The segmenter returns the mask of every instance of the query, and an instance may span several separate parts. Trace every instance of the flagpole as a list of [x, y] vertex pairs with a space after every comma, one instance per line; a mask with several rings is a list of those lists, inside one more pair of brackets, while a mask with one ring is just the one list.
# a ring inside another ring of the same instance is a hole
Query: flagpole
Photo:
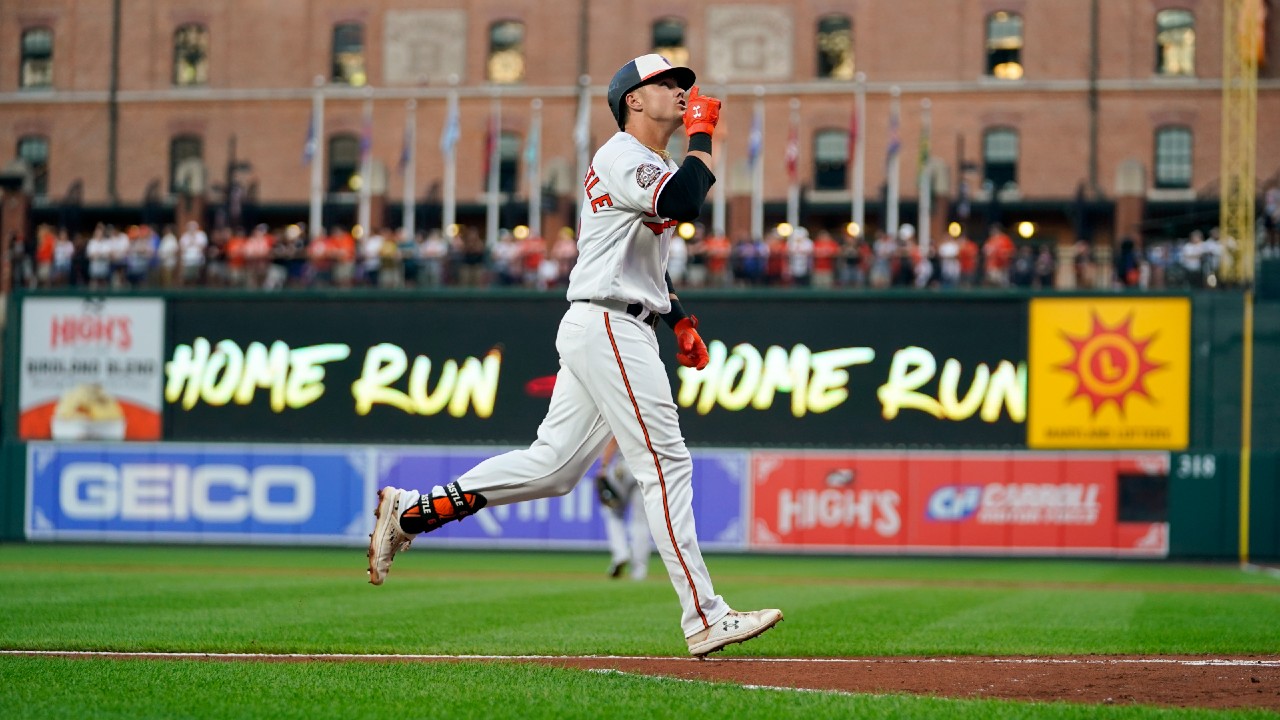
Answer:
[[892, 237], [897, 237], [899, 222], [899, 162], [900, 148], [892, 147], [895, 140], [895, 134], [901, 132], [898, 126], [900, 115], [900, 90], [898, 86], [893, 86], [890, 91], [891, 97], [890, 120], [891, 132], [889, 140], [890, 144], [889, 155], [887, 159], [887, 189], [885, 231]]
[[800, 192], [797, 173], [798, 153], [798, 142], [801, 101], [797, 98], [791, 98], [790, 103], [791, 114], [787, 149], [788, 177], [789, 182], [787, 208], [787, 222], [794, 228], [799, 227], [799, 206]]
[[442, 139], [442, 146], [445, 162], [443, 187], [442, 234], [446, 240], [452, 237], [452, 230], [456, 222], [456, 150], [457, 138], [451, 135], [460, 125], [458, 118], [459, 106], [458, 84], [459, 80], [457, 74], [449, 77], [450, 87], [447, 103], [445, 135]]
[[[728, 183], [727, 170], [727, 143], [721, 138], [714, 146], [714, 173], [717, 181], [713, 186], [712, 236], [724, 237], [726, 232], [726, 187]], [[720, 89], [718, 96], [724, 103], [728, 103], [726, 80], [723, 76], [717, 79]]]
[[373, 106], [372, 97], [374, 89], [370, 86], [366, 86], [364, 93], [361, 158], [359, 198], [357, 222], [366, 235], [372, 231], [370, 227], [372, 172], [372, 154], [371, 150]]
[[587, 175], [590, 158], [589, 154], [590, 134], [590, 77], [584, 74], [579, 77], [579, 88], [578, 109], [574, 132], [574, 138], [577, 155], [577, 178], [574, 195], [577, 201], [576, 208], [580, 215], [586, 193], [579, 190]]
[[919, 195], [917, 225], [918, 238], [921, 251], [927, 253], [931, 242], [932, 183], [931, 162], [931, 101], [927, 98], [921, 100], [922, 113], [921, 146], [921, 158], [919, 173]]
[[764, 97], [765, 89], [758, 85], [755, 89], [755, 98], [754, 108], [755, 118], [754, 123], [755, 131], [758, 135], [758, 148], [753, 162], [752, 180], [751, 230], [753, 239], [758, 240], [763, 238], [763, 202], [764, 164], [762, 158], [764, 151], [765, 118], [764, 113]]
[[495, 88], [491, 101], [490, 136], [487, 187], [486, 233], [486, 246], [492, 248], [497, 244], [499, 227], [499, 191], [501, 131], [501, 93]]
[[414, 238], [416, 231], [415, 195], [416, 167], [416, 100], [410, 99], [406, 103], [405, 161], [403, 171], [403, 219], [402, 224], [405, 237], [410, 240]]
[[531, 235], [535, 237], [541, 237], [541, 208], [542, 202], [540, 142], [542, 99], [536, 98], [531, 101], [532, 108], [531, 125], [527, 142], [529, 149], [529, 155], [526, 159], [529, 185], [528, 192], [528, 215], [527, 222]]
[[[865, 237], [865, 133], [859, 128], [854, 138], [852, 197], [851, 219], [856, 225], [859, 233]], [[855, 74], [855, 108], [854, 123], [861, 124], [866, 122], [866, 75], [862, 71]]]
[[325, 79], [323, 75], [316, 75], [314, 81], [314, 87], [311, 124], [312, 128], [310, 162], [309, 235], [312, 240], [322, 235], [324, 183], [324, 154], [325, 150], [324, 133], [324, 106], [325, 102], [324, 91]]

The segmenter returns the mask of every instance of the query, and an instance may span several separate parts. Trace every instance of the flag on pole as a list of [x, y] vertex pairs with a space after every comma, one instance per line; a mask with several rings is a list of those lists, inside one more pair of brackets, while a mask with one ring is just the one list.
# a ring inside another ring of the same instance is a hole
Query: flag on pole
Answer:
[[372, 132], [372, 122], [370, 117], [366, 113], [362, 126], [362, 130], [359, 144], [361, 165], [369, 158], [371, 152]]
[[787, 173], [789, 180], [793, 183], [797, 181], [798, 177], [798, 162], [800, 150], [799, 143], [799, 135], [798, 118], [793, 117], [789, 132], [785, 155]]
[[312, 162], [315, 156], [317, 147], [317, 143], [315, 121], [315, 117], [313, 113], [309, 120], [309, 124], [302, 155], [302, 162], [304, 166], [309, 166]]
[[754, 114], [748, 140], [748, 154], [749, 166], [754, 167], [761, 152], [763, 137], [762, 127], [763, 117], [763, 111], [759, 106]]
[[406, 123], [402, 143], [402, 147], [398, 162], [398, 169], [401, 173], [408, 167], [410, 158], [410, 149], [413, 142], [413, 133], [407, 116]]
[[495, 156], [498, 150], [497, 145], [499, 141], [499, 131], [497, 127], [497, 115], [491, 115], [490, 120], [487, 126], [485, 142], [484, 169], [484, 177], [489, 179], [494, 168], [495, 162]]
[[852, 166], [855, 160], [857, 143], [859, 131], [859, 120], [857, 110], [857, 104], [855, 100], [851, 114], [848, 132], [847, 159], [848, 166]]
[[896, 161], [901, 145], [899, 122], [899, 115], [896, 109], [891, 111], [889, 121], [889, 137], [886, 162], [891, 165]]
[[451, 102], [445, 124], [442, 130], [440, 141], [440, 149], [445, 155], [452, 154], [460, 135], [459, 118], [459, 111], [456, 103]]

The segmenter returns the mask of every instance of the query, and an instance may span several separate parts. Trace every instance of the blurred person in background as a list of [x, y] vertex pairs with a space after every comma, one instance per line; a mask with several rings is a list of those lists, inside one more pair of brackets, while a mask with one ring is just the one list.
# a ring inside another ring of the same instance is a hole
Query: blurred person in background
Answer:
[[1035, 278], [1035, 257], [1033, 247], [1024, 244], [1017, 248], [1009, 272], [1010, 286], [1026, 289], [1030, 289], [1034, 284]]
[[1234, 250], [1234, 239], [1230, 238], [1225, 241], [1221, 240], [1219, 228], [1213, 227], [1204, 242], [1202, 263], [1205, 285], [1212, 287], [1217, 286], [1220, 273], [1223, 266], [1227, 261], [1227, 242], [1232, 243], [1232, 250]]
[[247, 276], [245, 250], [245, 245], [247, 241], [245, 230], [240, 227], [235, 227], [226, 239], [224, 250], [226, 261], [226, 285], [235, 288], [242, 288], [247, 286]]
[[765, 248], [764, 269], [764, 283], [769, 286], [778, 287], [786, 285], [788, 280], [788, 265], [787, 240], [774, 230], [768, 234]]
[[392, 289], [403, 288], [405, 284], [403, 258], [397, 236], [403, 236], [403, 230], [395, 232], [386, 227], [382, 227], [378, 234], [382, 239], [379, 248], [379, 262], [378, 287]]
[[1057, 262], [1055, 254], [1050, 244], [1040, 245], [1035, 262], [1036, 286], [1043, 289], [1053, 289], [1056, 285]]
[[714, 234], [708, 236], [703, 243], [707, 273], [707, 285], [711, 287], [722, 288], [731, 286], [733, 282], [731, 263], [732, 245], [728, 237]]
[[1075, 288], [1080, 289], [1092, 288], [1094, 284], [1094, 259], [1091, 245], [1085, 239], [1079, 239], [1073, 244], [1072, 257], [1073, 268], [1075, 279]]
[[57, 237], [52, 227], [43, 223], [36, 228], [35, 265], [35, 283], [43, 288], [52, 285], [53, 265]]
[[835, 286], [836, 268], [841, 250], [840, 246], [828, 231], [821, 230], [813, 242], [813, 283], [815, 287], [822, 289], [829, 289]]
[[421, 281], [427, 287], [438, 288], [444, 284], [446, 275], [446, 268], [450, 252], [450, 245], [444, 238], [440, 230], [434, 228], [426, 236], [419, 248], [418, 255], [421, 271]]
[[1115, 278], [1119, 287], [1128, 289], [1138, 287], [1140, 275], [1140, 258], [1134, 238], [1126, 236], [1121, 239], [1119, 250], [1114, 261]]
[[157, 259], [159, 270], [160, 286], [166, 288], [171, 288], [177, 286], [180, 258], [180, 245], [173, 225], [166, 225], [157, 248]]
[[556, 285], [567, 285], [572, 271], [578, 258], [578, 250], [575, 235], [572, 229], [566, 227], [561, 230], [554, 244], [551, 248], [550, 254], [557, 264], [557, 276]]
[[462, 231], [460, 247], [459, 272], [459, 284], [464, 287], [473, 288], [486, 286], [486, 266], [488, 254], [484, 239], [476, 228], [468, 227]]
[[791, 286], [808, 287], [812, 284], [812, 277], [814, 254], [814, 243], [805, 227], [795, 227], [786, 242], [788, 265]]
[[522, 284], [521, 244], [509, 230], [501, 229], [497, 242], [491, 252], [491, 266], [495, 285], [502, 287], [514, 287]]
[[604, 510], [603, 517], [611, 557], [607, 575], [615, 579], [627, 576], [636, 581], [643, 581], [647, 576], [650, 556], [653, 548], [648, 521], [638, 482], [623, 459], [618, 454], [617, 440], [611, 438], [602, 453], [595, 483], [597, 495]]
[[939, 284], [945, 289], [950, 289], [958, 287], [961, 281], [960, 240], [948, 234], [939, 241], [937, 253], [939, 258]]
[[85, 253], [88, 263], [87, 271], [88, 279], [88, 285], [90, 289], [105, 289], [110, 286], [111, 266], [111, 242], [108, 238], [109, 229], [99, 222], [87, 243]]
[[1262, 212], [1262, 217], [1265, 233], [1261, 255], [1264, 258], [1280, 257], [1280, 185], [1273, 184], [1265, 191]]
[[146, 285], [148, 275], [154, 260], [154, 233], [150, 226], [145, 225], [131, 227], [129, 245], [126, 262], [125, 278], [130, 288], [138, 289]]
[[358, 268], [359, 284], [375, 287], [379, 286], [379, 278], [382, 268], [381, 255], [385, 238], [381, 231], [375, 231], [371, 229], [357, 242]]
[[181, 284], [188, 286], [199, 285], [202, 281], [208, 243], [208, 237], [196, 221], [189, 221], [179, 239], [180, 252]]
[[76, 247], [74, 242], [66, 229], [61, 227], [58, 232], [54, 252], [52, 283], [56, 286], [64, 286], [72, 284], [74, 263], [76, 254]]
[[110, 267], [109, 271], [110, 275], [109, 286], [114, 289], [119, 289], [124, 287], [126, 283], [126, 275], [128, 259], [132, 240], [126, 231], [109, 225], [106, 232], [109, 262]]
[[958, 258], [960, 266], [960, 285], [967, 288], [976, 286], [979, 282], [981, 252], [977, 243], [966, 233], [962, 233], [958, 240]]
[[688, 286], [697, 288], [705, 286], [707, 282], [706, 247], [705, 242], [705, 228], [700, 224], [695, 224], [695, 232], [692, 238], [686, 243], [687, 257], [686, 279]]
[[244, 242], [242, 250], [244, 259], [247, 286], [253, 288], [262, 288], [277, 289], [283, 285], [283, 277], [270, 277], [273, 267], [272, 258], [275, 240], [266, 224], [258, 224]]
[[[327, 250], [332, 263], [333, 283], [340, 288], [351, 288], [354, 281], [356, 258], [357, 254], [355, 237], [342, 226], [335, 226], [334, 231], [328, 239]], [[369, 230], [361, 228], [363, 233]]]
[[333, 270], [334, 260], [329, 248], [329, 237], [322, 228], [319, 233], [309, 241], [306, 247], [306, 253], [308, 265], [307, 280], [307, 285], [311, 287], [323, 288], [332, 287], [334, 281]]
[[420, 243], [425, 240], [425, 235], [420, 232], [411, 235], [402, 228], [397, 234], [398, 240], [397, 246], [402, 268], [402, 286], [416, 287], [420, 280], [420, 257], [419, 253]]
[[1204, 257], [1206, 251], [1203, 233], [1199, 230], [1193, 230], [1180, 251], [1180, 260], [1186, 281], [1189, 286], [1195, 288], [1203, 287], [1205, 275], [1203, 271]]
[[539, 268], [547, 254], [548, 244], [547, 240], [531, 231], [520, 243], [521, 282], [524, 287], [531, 288], [539, 288]]
[[1000, 224], [996, 223], [989, 228], [987, 239], [982, 248], [987, 284], [992, 287], [1007, 287], [1009, 283], [1009, 271], [1016, 249], [1012, 240]]
[[677, 232], [672, 237], [668, 255], [668, 273], [675, 284], [684, 286], [688, 260], [688, 247], [683, 237]]
[[870, 270], [869, 279], [871, 287], [879, 289], [888, 288], [892, 282], [893, 276], [892, 268], [897, 252], [897, 243], [895, 239], [883, 231], [877, 231], [875, 240], [872, 247], [874, 259]]

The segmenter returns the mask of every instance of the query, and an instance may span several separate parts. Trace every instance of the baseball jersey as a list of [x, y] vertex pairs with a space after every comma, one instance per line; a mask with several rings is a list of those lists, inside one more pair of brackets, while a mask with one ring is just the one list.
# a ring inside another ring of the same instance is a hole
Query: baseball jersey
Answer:
[[612, 300], [639, 304], [661, 315], [670, 311], [670, 301], [665, 279], [669, 247], [677, 222], [657, 216], [657, 200], [677, 167], [672, 161], [663, 158], [628, 133], [618, 132], [596, 152], [584, 182], [586, 197], [580, 216], [577, 262], [571, 273], [567, 294], [569, 300]]

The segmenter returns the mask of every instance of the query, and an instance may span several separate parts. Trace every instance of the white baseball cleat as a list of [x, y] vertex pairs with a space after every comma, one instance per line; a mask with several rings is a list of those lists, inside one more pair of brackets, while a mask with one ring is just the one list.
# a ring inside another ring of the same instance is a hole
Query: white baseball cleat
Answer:
[[375, 524], [371, 536], [367, 555], [369, 559], [369, 582], [376, 586], [384, 582], [396, 553], [408, 550], [414, 536], [402, 531], [399, 518], [406, 508], [418, 502], [419, 492], [411, 490], [405, 490], [388, 486], [378, 491], [379, 502], [375, 509]]
[[690, 655], [701, 657], [724, 648], [728, 645], [745, 641], [755, 637], [771, 628], [783, 619], [783, 613], [777, 609], [766, 609], [748, 612], [729, 611], [725, 616], [710, 627], [687, 638]]

